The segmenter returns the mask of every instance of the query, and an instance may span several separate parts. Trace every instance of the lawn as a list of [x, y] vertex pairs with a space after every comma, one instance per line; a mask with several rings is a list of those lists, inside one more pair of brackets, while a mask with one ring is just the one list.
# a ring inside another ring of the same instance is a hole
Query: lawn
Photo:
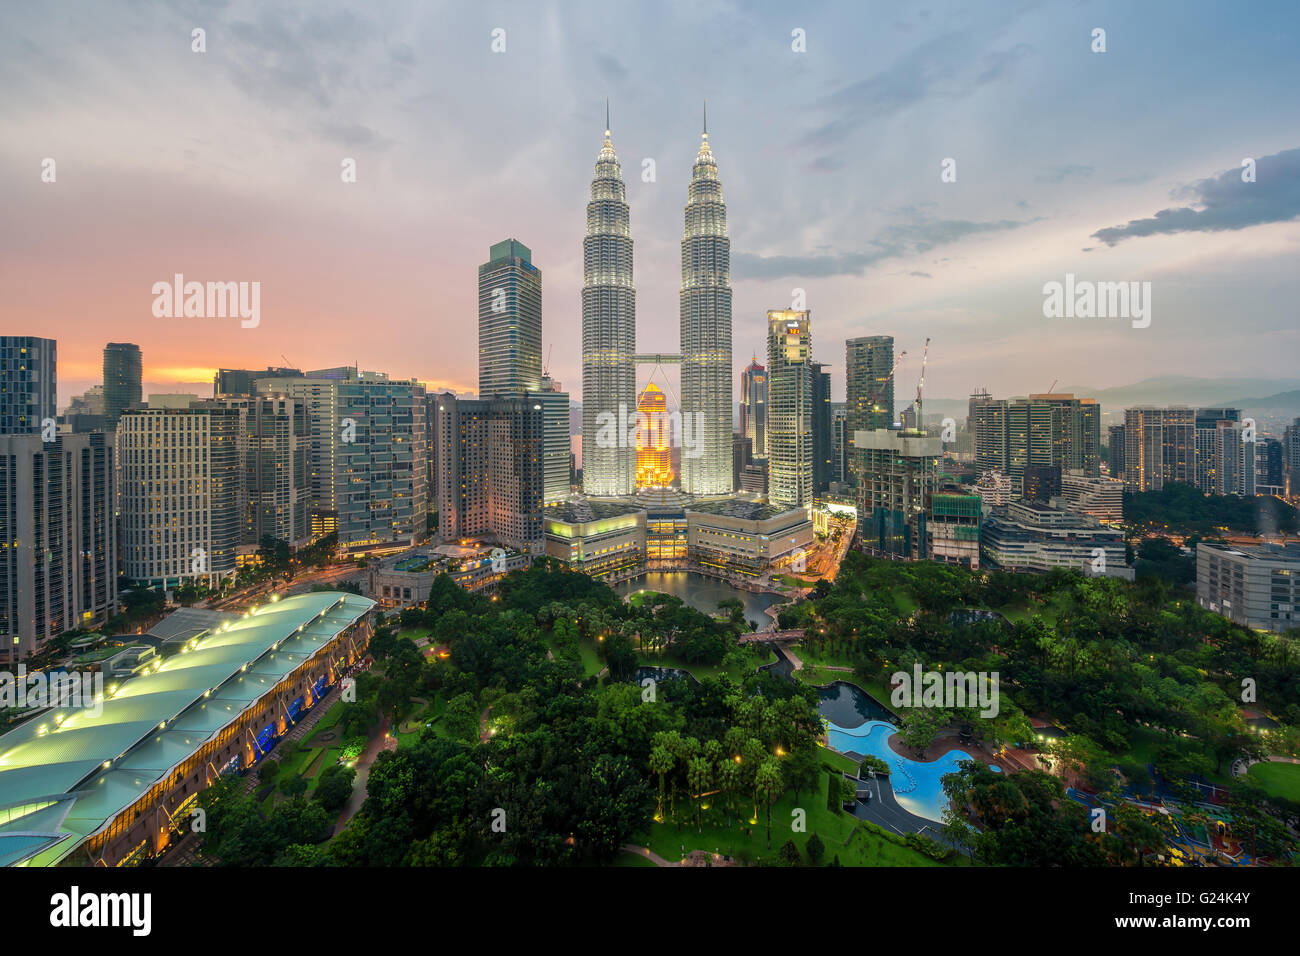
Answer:
[[1300, 804], [1300, 764], [1270, 761], [1252, 764], [1248, 770], [1248, 776], [1271, 796], [1280, 797]]
[[[767, 846], [765, 810], [760, 804], [756, 823], [750, 815], [754, 809], [752, 800], [740, 803], [746, 818], [742, 820], [732, 819], [730, 828], [723, 809], [715, 805], [705, 810], [703, 832], [697, 832], [692, 804], [679, 802], [681, 825], [671, 822], [653, 824], [648, 842], [643, 834], [636, 842], [649, 847], [665, 859], [674, 861], [681, 858], [683, 851], [702, 850], [724, 854], [745, 862], [772, 861], [785, 841], [791, 838], [802, 849], [811, 833], [816, 832], [825, 844], [825, 863], [837, 856], [845, 866], [937, 866], [944, 865], [894, 841], [868, 824], [845, 813], [836, 814], [827, 807], [826, 794], [829, 776], [823, 772], [816, 792], [803, 791], [797, 803], [794, 790], [788, 790], [775, 803], [771, 812], [772, 829], [770, 850]], [[806, 832], [792, 832], [795, 808], [806, 810]]]
[[828, 646], [820, 648], [809, 643], [802, 642], [793, 645], [794, 653], [807, 665], [853, 667], [853, 662], [844, 650], [833, 650]]
[[431, 636], [432, 631], [430, 628], [422, 627], [408, 627], [401, 629], [398, 635], [400, 638], [407, 639], [414, 641]]

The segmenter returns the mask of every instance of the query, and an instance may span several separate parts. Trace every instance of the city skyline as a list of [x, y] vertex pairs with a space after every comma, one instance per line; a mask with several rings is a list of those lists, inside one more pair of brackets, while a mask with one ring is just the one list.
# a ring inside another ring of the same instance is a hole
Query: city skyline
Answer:
[[[646, 318], [637, 350], [674, 352], [682, 188], [698, 138], [698, 102], [708, 97], [714, 137], [725, 156], [732, 256], [734, 376], [763, 342], [763, 316], [803, 287], [827, 346], [859, 335], [893, 335], [910, 357], [898, 374], [909, 389], [921, 340], [933, 336], [927, 392], [954, 399], [983, 384], [1004, 395], [1043, 391], [1052, 380], [1107, 388], [1162, 374], [1285, 377], [1298, 354], [1291, 305], [1300, 289], [1288, 266], [1300, 235], [1294, 100], [1296, 11], [1278, 3], [1247, 19], [1204, 5], [1151, 4], [1139, 11], [1105, 3], [1048, 15], [1037, 5], [872, 19], [843, 30], [844, 11], [733, 10], [729, 5], [630, 12], [623, 31], [598, 31], [582, 6], [548, 10], [539, 31], [513, 11], [389, 9], [381, 13], [224, 10], [149, 14], [82, 8], [74, 35], [48, 10], [16, 10], [1, 46], [0, 75], [15, 94], [0, 164], [12, 186], [2, 321], [10, 332], [59, 339], [59, 407], [100, 380], [101, 349], [111, 340], [141, 344], [146, 391], [205, 391], [214, 369], [287, 363], [303, 369], [353, 364], [473, 393], [474, 342], [433, 336], [441, 321], [473, 319], [482, 249], [510, 234], [529, 244], [546, 276], [544, 347], [557, 346], [550, 370], [579, 396], [580, 199], [608, 93], [636, 229], [638, 309]], [[260, 281], [265, 293], [258, 327], [217, 319], [154, 318], [151, 285], [178, 272], [202, 281]], [[1151, 281], [1153, 323], [1044, 319], [1042, 285], [1073, 274], [1090, 281]], [[670, 57], [700, 64], [690, 79], [663, 85], [653, 63]], [[31, 59], [57, 35], [65, 69], [55, 81]], [[479, 85], [455, 96], [437, 77], [448, 60]], [[838, 345], [813, 356], [830, 364], [835, 399], [845, 392]], [[496, 95], [529, 83], [551, 110]], [[156, 63], [147, 76], [127, 68], [142, 43]], [[207, 52], [191, 53], [190, 31], [206, 28]], [[1107, 53], [1090, 50], [1094, 27], [1107, 29]], [[357, 182], [340, 181], [340, 161], [355, 158]], [[487, 122], [471, 114], [482, 98], [498, 105]], [[491, 53], [492, 29], [507, 30], [505, 52]], [[56, 181], [41, 182], [43, 159], [57, 160]], [[1245, 157], [1257, 161], [1255, 182], [1240, 182]], [[955, 158], [956, 182], [941, 181], [941, 163]], [[806, 31], [805, 53], [792, 50], [793, 29]], [[459, 131], [451, 150], [434, 131]]]

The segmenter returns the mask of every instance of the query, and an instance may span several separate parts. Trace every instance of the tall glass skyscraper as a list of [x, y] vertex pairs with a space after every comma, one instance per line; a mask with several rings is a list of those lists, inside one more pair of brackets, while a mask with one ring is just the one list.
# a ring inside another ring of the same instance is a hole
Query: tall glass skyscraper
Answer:
[[500, 397], [521, 397], [524, 393], [540, 390], [542, 371], [542, 273], [532, 264], [530, 249], [513, 238], [491, 245], [488, 261], [478, 268], [479, 320], [478, 338], [479, 358], [479, 394], [481, 398]]
[[759, 363], [755, 355], [749, 366], [741, 373], [740, 433], [742, 437], [750, 440], [750, 458], [767, 458], [767, 416], [768, 382], [765, 367]]
[[587, 208], [587, 233], [584, 242], [584, 279], [582, 292], [583, 400], [582, 445], [584, 493], [594, 496], [617, 496], [633, 494], [635, 485], [635, 439], [626, 439], [628, 417], [635, 412], [635, 289], [633, 283], [633, 243], [630, 233], [630, 214], [620, 165], [612, 144], [607, 118], [604, 143], [597, 160]]
[[[725, 495], [732, 493], [732, 291], [730, 285], [730, 246], [726, 225], [726, 213], [716, 161], [710, 151], [706, 125], [688, 189], [681, 257], [680, 325], [683, 438], [681, 489], [685, 493], [698, 496]], [[686, 447], [688, 438], [692, 439], [696, 447]]]
[[131, 343], [110, 343], [103, 349], [103, 371], [105, 406], [105, 422], [107, 427], [115, 428], [119, 417], [125, 409], [142, 402], [142, 356], [139, 346]]

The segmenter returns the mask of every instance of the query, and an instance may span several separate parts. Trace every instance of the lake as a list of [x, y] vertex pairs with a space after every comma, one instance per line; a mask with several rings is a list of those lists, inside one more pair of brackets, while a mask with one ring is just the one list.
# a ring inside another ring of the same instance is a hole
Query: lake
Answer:
[[678, 597], [686, 604], [708, 614], [717, 613], [719, 601], [731, 598], [739, 599], [744, 607], [746, 621], [757, 622], [759, 629], [765, 629], [772, 619], [765, 613], [765, 609], [784, 600], [784, 595], [748, 591], [736, 588], [725, 581], [690, 571], [653, 571], [620, 583], [613, 589], [623, 597], [645, 590], [660, 592]]

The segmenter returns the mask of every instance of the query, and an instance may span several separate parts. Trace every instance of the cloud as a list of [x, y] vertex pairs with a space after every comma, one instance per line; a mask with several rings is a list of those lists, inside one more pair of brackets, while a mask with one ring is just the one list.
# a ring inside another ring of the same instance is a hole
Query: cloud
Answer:
[[966, 65], [975, 62], [969, 51], [970, 37], [964, 33], [948, 33], [920, 45], [892, 67], [844, 87], [824, 98], [819, 104], [836, 117], [812, 132], [807, 139], [811, 146], [830, 146], [844, 144], [860, 127], [902, 111], [935, 94], [956, 99], [967, 97], [984, 86], [1010, 76], [1018, 62], [1032, 54], [1034, 48], [1022, 42], [1006, 50], [989, 52], [979, 59], [974, 74]]
[[1090, 178], [1094, 172], [1094, 167], [1086, 165], [1068, 164], [1067, 165], [1054, 167], [1036, 177], [1036, 182], [1058, 184], [1071, 177]]
[[[1037, 218], [1023, 221], [1003, 220], [983, 222], [921, 218], [913, 222], [886, 226], [869, 243], [869, 250], [805, 256], [777, 255], [767, 256], [742, 253], [733, 257], [733, 272], [737, 277], [770, 279], [791, 276], [818, 278], [842, 275], [859, 275], [871, 266], [885, 259], [923, 253], [939, 245], [949, 244], [974, 235], [1012, 230], [1036, 222]], [[915, 215], [915, 207], [908, 207], [908, 211]]]
[[1192, 198], [1191, 205], [1162, 209], [1149, 218], [1132, 220], [1123, 225], [1101, 229], [1091, 235], [1111, 247], [1128, 238], [1176, 233], [1234, 231], [1261, 224], [1289, 221], [1300, 217], [1300, 147], [1257, 159], [1255, 182], [1242, 182], [1242, 167], [1232, 168], [1183, 188], [1178, 195]]

